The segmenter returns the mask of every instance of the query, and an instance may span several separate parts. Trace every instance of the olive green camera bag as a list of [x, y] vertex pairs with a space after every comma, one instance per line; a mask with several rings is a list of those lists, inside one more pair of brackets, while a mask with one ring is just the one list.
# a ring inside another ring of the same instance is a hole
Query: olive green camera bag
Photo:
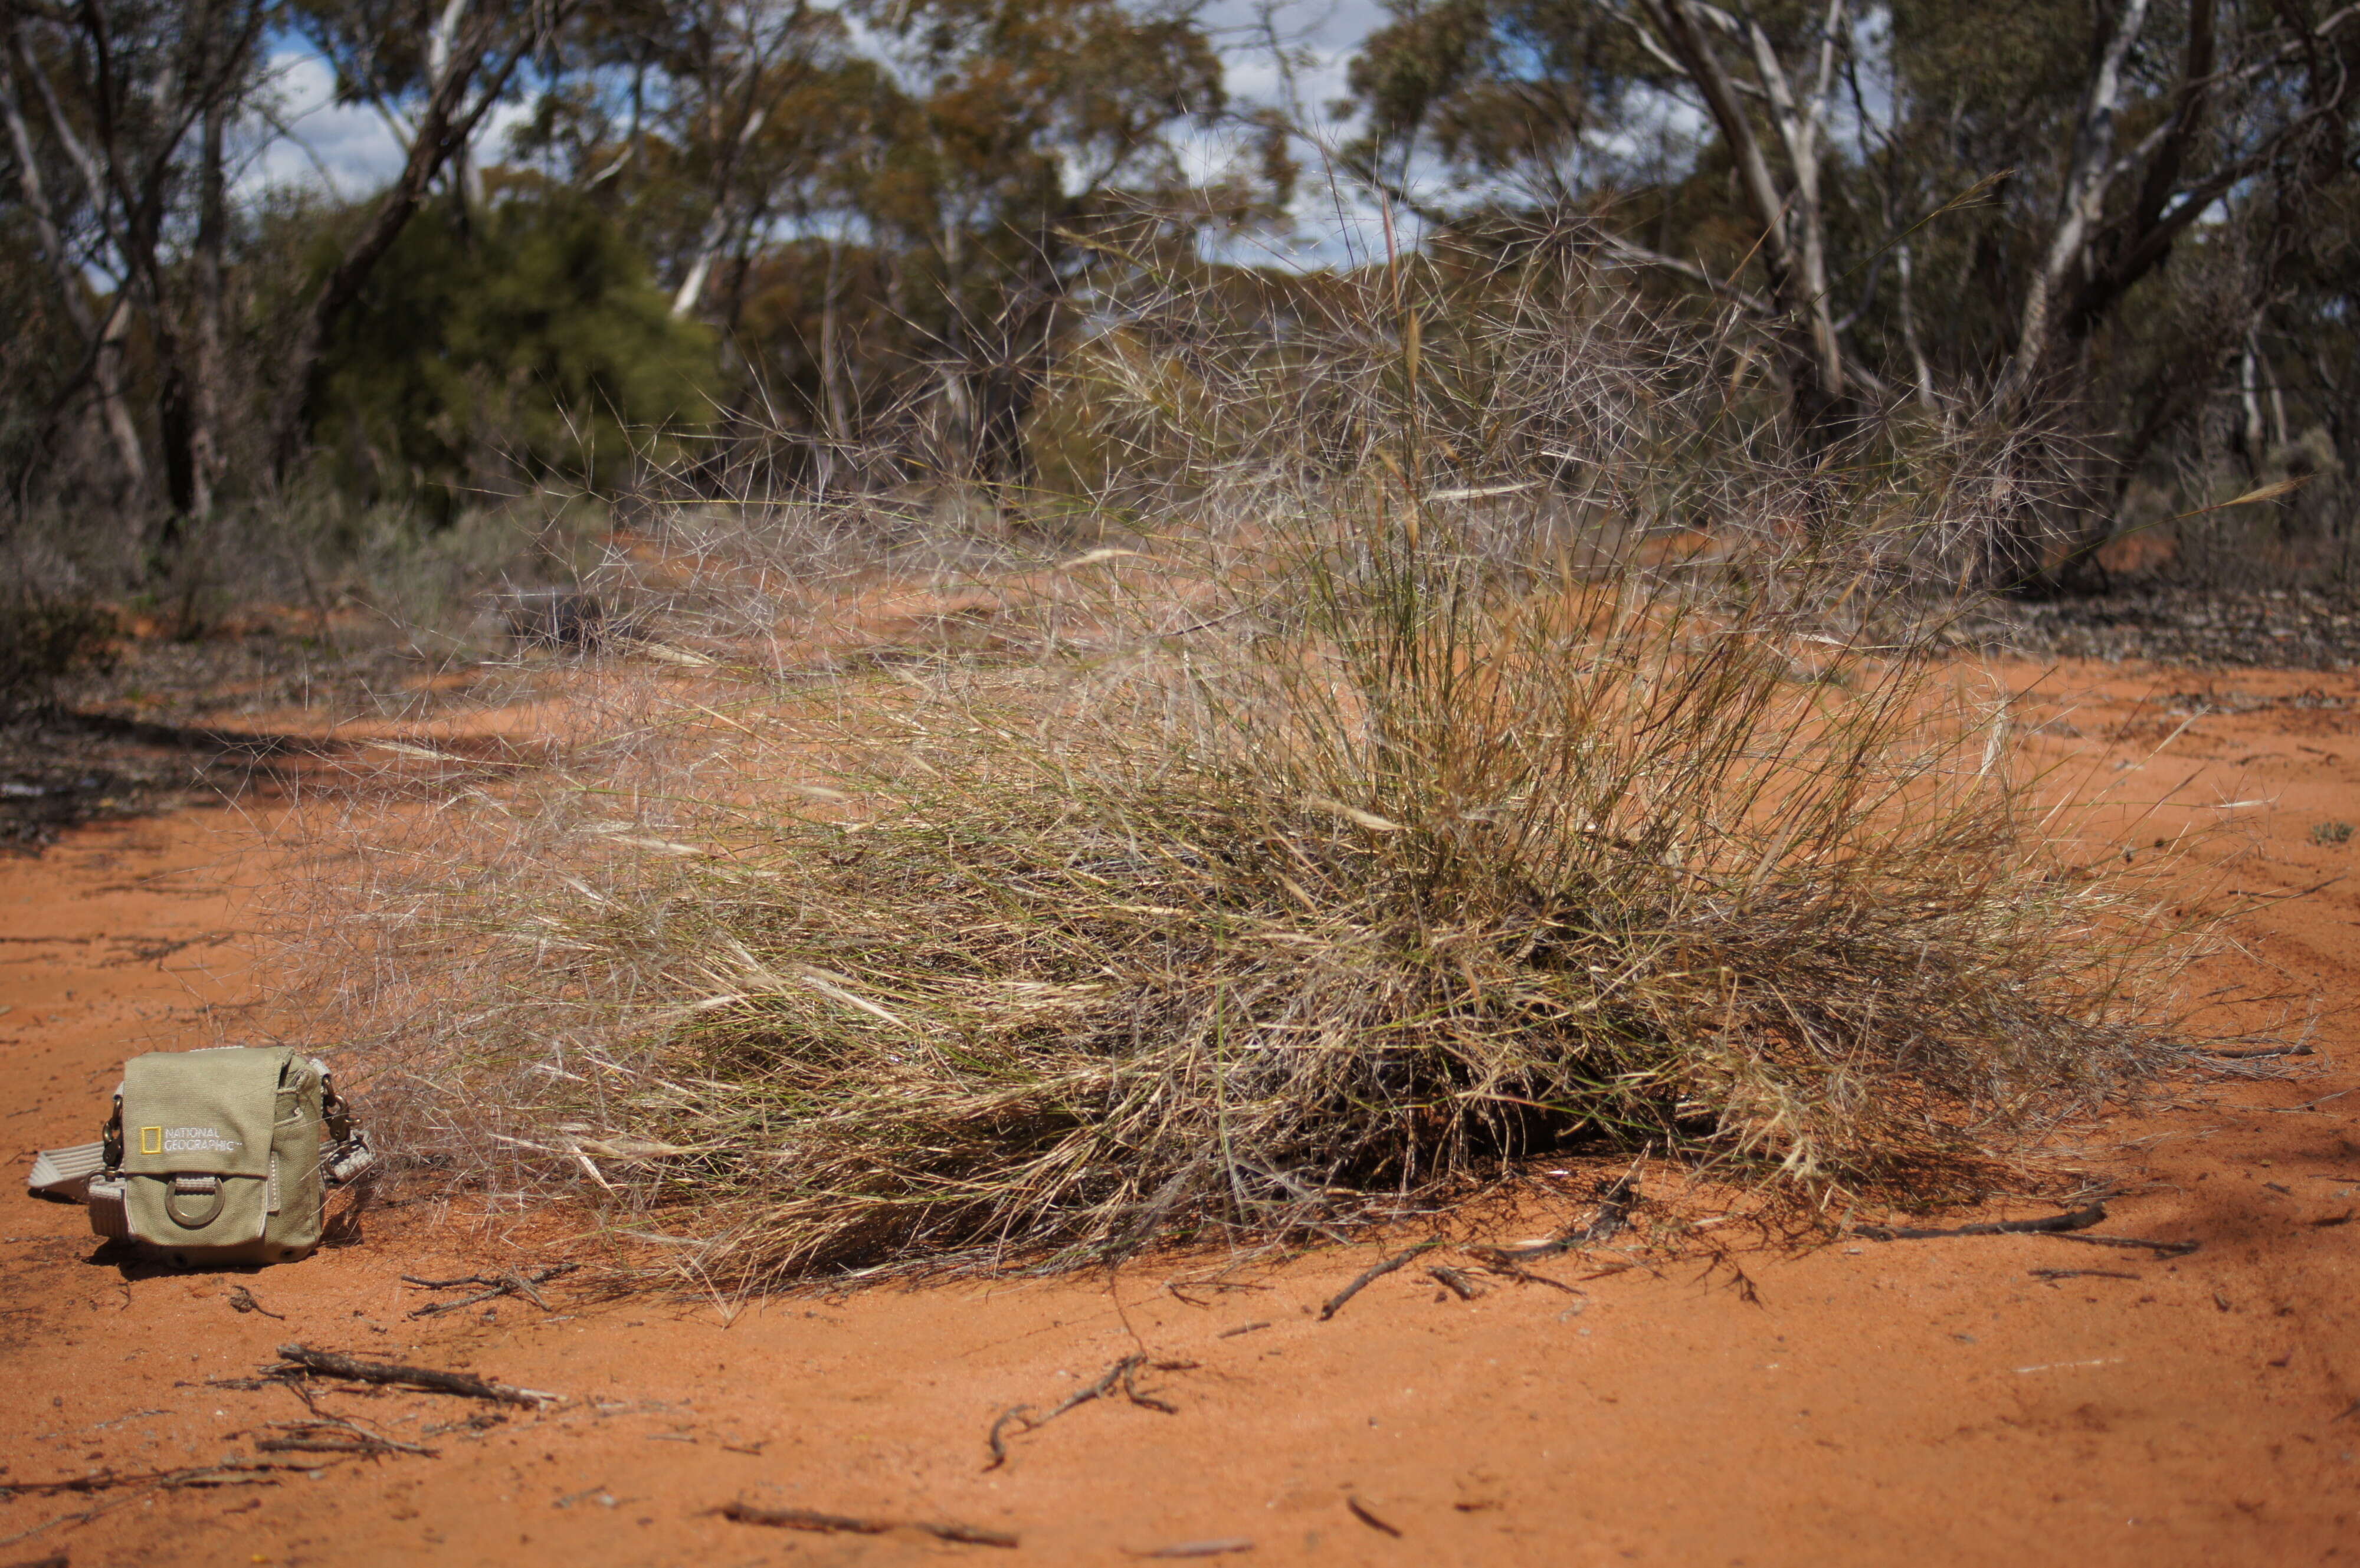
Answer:
[[102, 1145], [43, 1154], [54, 1179], [46, 1184], [37, 1164], [35, 1186], [62, 1197], [77, 1183], [97, 1234], [136, 1243], [186, 1266], [279, 1263], [304, 1258], [321, 1243], [324, 1226], [326, 1188], [356, 1179], [372, 1163], [365, 1138], [355, 1129], [323, 1065], [287, 1047], [149, 1053], [129, 1061]]

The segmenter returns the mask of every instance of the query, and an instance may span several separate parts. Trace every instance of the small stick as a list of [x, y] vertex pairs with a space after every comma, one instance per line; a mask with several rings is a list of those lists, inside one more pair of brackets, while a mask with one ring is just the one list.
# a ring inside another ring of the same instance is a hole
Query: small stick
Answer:
[[1175, 1407], [1135, 1387], [1137, 1373], [1146, 1367], [1166, 1371], [1193, 1370], [1196, 1362], [1152, 1361], [1146, 1354], [1133, 1354], [1113, 1363], [1098, 1379], [1074, 1392], [1044, 1416], [1034, 1416], [1030, 1406], [1021, 1405], [1009, 1408], [996, 1418], [987, 1438], [992, 1459], [984, 1468], [988, 1471], [999, 1468], [1007, 1462], [1006, 1432], [1011, 1422], [1021, 1421], [1024, 1431], [1036, 1430], [1082, 1404], [1107, 1396], [1119, 1387], [1131, 1403], [1170, 1414], [1177, 1414]]
[[[1577, 1296], [1583, 1294], [1577, 1287], [1526, 1269], [1512, 1260], [1509, 1255], [1493, 1248], [1469, 1248], [1470, 1252], [1479, 1258], [1487, 1272], [1521, 1283], [1537, 1283]], [[1619, 1272], [1624, 1270], [1613, 1269], [1605, 1272]]]
[[1463, 1271], [1445, 1266], [1431, 1266], [1425, 1271], [1432, 1278], [1463, 1301], [1473, 1301], [1480, 1292], [1470, 1279]]
[[995, 1470], [1006, 1465], [1008, 1454], [1003, 1435], [1004, 1430], [1011, 1421], [1022, 1419], [1026, 1421], [1026, 1431], [1037, 1423], [1031, 1421], [1032, 1407], [1019, 1404], [1002, 1411], [993, 1423], [989, 1432], [988, 1443], [992, 1458], [986, 1470]]
[[1239, 1336], [1270, 1327], [1273, 1323], [1266, 1320], [1248, 1323], [1221, 1332], [1217, 1337], [1223, 1339]]
[[2029, 1270], [2029, 1277], [2052, 1281], [2076, 1278], [2102, 1278], [2136, 1281], [2142, 1278], [2136, 1274], [2113, 1270], [2041, 1268]]
[[2313, 1047], [2308, 1043], [2264, 1049], [2200, 1051], [2196, 1054], [2218, 1060], [2253, 1060], [2283, 1057], [2308, 1056], [2314, 1054]]
[[1346, 1501], [1349, 1510], [1363, 1523], [1389, 1536], [1398, 1539], [1402, 1537], [1404, 1531], [1377, 1515], [1357, 1497], [1347, 1495]]
[[430, 1280], [404, 1275], [402, 1281], [429, 1289], [450, 1289], [479, 1284], [488, 1289], [461, 1300], [428, 1304], [407, 1314], [411, 1318], [421, 1318], [463, 1309], [508, 1295], [522, 1295], [546, 1312], [549, 1304], [535, 1287], [575, 1270], [580, 1265], [569, 1262], [546, 1267], [529, 1276], [511, 1269], [495, 1277], [473, 1275], [448, 1280]]
[[327, 1416], [316, 1421], [271, 1424], [270, 1430], [290, 1435], [257, 1440], [257, 1451], [280, 1451], [354, 1452], [377, 1454], [399, 1453], [439, 1458], [438, 1450], [402, 1442], [365, 1430], [347, 1419]]
[[363, 1361], [359, 1359], [296, 1344], [279, 1346], [278, 1354], [297, 1369], [368, 1383], [406, 1386], [531, 1408], [560, 1399], [557, 1395], [493, 1383], [467, 1374]]
[[2200, 1249], [2202, 1242], [2193, 1239], [2179, 1242], [2169, 1242], [2141, 1238], [2076, 1235], [2059, 1235], [2057, 1238], [2082, 1244], [2125, 1248], [2143, 1248], [2150, 1250], [2158, 1260], [2187, 1256]]
[[1074, 1393], [1034, 1425], [1045, 1424], [1080, 1405], [1101, 1397], [1111, 1390], [1136, 1367], [1147, 1358], [1142, 1354], [1121, 1358], [1109, 1367], [1097, 1380]]
[[2022, 1234], [2061, 1234], [2085, 1229], [2105, 1220], [2106, 1211], [2103, 1203], [2095, 1203], [2085, 1208], [2039, 1219], [1989, 1222], [1951, 1228], [1861, 1226], [1854, 1234], [1882, 1241]]
[[884, 1534], [897, 1529], [913, 1529], [948, 1542], [1012, 1549], [1020, 1545], [1018, 1535], [956, 1522], [887, 1519], [836, 1515], [802, 1508], [765, 1508], [733, 1501], [718, 1510], [723, 1517], [741, 1523], [825, 1533]]
[[1373, 1266], [1356, 1278], [1325, 1303], [1319, 1314], [1319, 1321], [1328, 1321], [1359, 1292], [1376, 1279], [1400, 1269], [1418, 1257], [1442, 1244], [1441, 1237], [1433, 1237]]
[[1144, 1551], [1125, 1550], [1125, 1555], [1145, 1559], [1192, 1559], [1251, 1551], [1254, 1543], [1250, 1538], [1225, 1538], [1183, 1542]]
[[[1131, 1403], [1175, 1416], [1179, 1412], [1175, 1407], [1153, 1395], [1142, 1392], [1135, 1387], [1135, 1377], [1143, 1361], [1143, 1356], [1125, 1369], [1122, 1377], [1123, 1391]], [[1194, 1363], [1155, 1363], [1157, 1369], [1178, 1369], [1194, 1367]]]

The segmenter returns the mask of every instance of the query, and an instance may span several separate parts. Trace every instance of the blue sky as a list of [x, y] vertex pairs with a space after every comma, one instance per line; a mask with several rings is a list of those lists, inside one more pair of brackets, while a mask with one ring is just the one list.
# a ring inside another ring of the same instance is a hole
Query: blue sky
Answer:
[[[355, 199], [385, 184], [399, 169], [404, 150], [394, 131], [373, 107], [333, 103], [333, 74], [326, 63], [292, 38], [282, 38], [271, 59], [276, 91], [270, 121], [251, 127], [241, 187], [253, 194], [268, 186], [327, 188], [343, 199]], [[1350, 127], [1327, 115], [1329, 103], [1344, 95], [1346, 64], [1361, 39], [1385, 18], [1380, 0], [1287, 0], [1273, 16], [1283, 41], [1301, 57], [1294, 74], [1295, 96], [1318, 133], [1339, 140]], [[1332, 191], [1320, 180], [1315, 150], [1298, 147], [1308, 177], [1296, 212], [1299, 234], [1273, 247], [1273, 257], [1305, 265], [1360, 260], [1382, 250], [1382, 224], [1370, 203], [1353, 193]], [[1259, 6], [1251, 0], [1213, 0], [1203, 16], [1225, 50], [1229, 87], [1234, 103], [1281, 103], [1285, 96], [1283, 73], [1262, 39]], [[519, 103], [500, 105], [477, 140], [479, 158], [497, 160], [508, 133], [530, 111]], [[1216, 138], [1205, 137], [1195, 150], [1208, 164], [1222, 155]]]

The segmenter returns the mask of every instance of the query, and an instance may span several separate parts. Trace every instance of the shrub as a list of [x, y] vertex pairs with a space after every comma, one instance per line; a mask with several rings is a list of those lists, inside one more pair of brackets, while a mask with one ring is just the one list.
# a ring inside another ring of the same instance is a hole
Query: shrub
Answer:
[[49, 700], [58, 679], [107, 661], [116, 628], [113, 615], [102, 607], [85, 602], [20, 594], [0, 604], [0, 715]]
[[[572, 765], [451, 807], [378, 859], [373, 943], [335, 971], [383, 1026], [371, 1051], [412, 1147], [505, 1192], [584, 1180], [619, 1214], [642, 1214], [708, 1277], [1100, 1262], [1157, 1241], [1332, 1234], [1484, 1182], [1535, 1152], [1648, 1146], [1826, 1201], [1844, 1192], [1926, 1203], [1959, 1194], [2171, 1055], [2153, 1007], [2182, 947], [2126, 869], [2094, 879], [2063, 857], [1995, 710], [1928, 652], [1947, 624], [1911, 574], [1961, 519], [1926, 461], [1788, 471], [1729, 438], [1714, 408], [1664, 392], [1661, 337], [1524, 298], [1442, 346], [1368, 330], [1370, 310], [1276, 371], [1250, 344], [1196, 365], [1216, 429], [1179, 434], [1222, 454], [1174, 500], [1151, 549], [999, 567], [896, 652], [794, 674], [753, 636], [707, 643], [729, 667], [575, 687]], [[708, 572], [753, 604], [798, 575], [748, 537]]]

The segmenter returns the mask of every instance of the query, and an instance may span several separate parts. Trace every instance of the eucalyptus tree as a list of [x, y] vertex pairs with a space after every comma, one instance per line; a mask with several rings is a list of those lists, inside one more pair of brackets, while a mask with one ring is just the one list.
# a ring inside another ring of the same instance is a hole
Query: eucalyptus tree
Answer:
[[[223, 223], [223, 128], [256, 80], [260, 43], [276, 12], [270, 0], [94, 0], [71, 7], [16, 0], [3, 12], [7, 58], [0, 72], [0, 118], [5, 118], [14, 193], [77, 351], [36, 428], [53, 427], [85, 390], [132, 497], [169, 502], [172, 517], [208, 510], [220, 469], [221, 297], [218, 286]], [[184, 310], [175, 273], [192, 252], [199, 281], [192, 310]], [[142, 340], [154, 367], [137, 386], [129, 351]], [[37, 435], [27, 454], [38, 463], [46, 445]], [[151, 461], [149, 430], [161, 463]]]
[[[2351, 181], [2360, 130], [2360, 6], [2314, 0], [1776, 0], [1726, 7], [1702, 0], [1401, 0], [1353, 63], [1352, 86], [1368, 114], [1363, 168], [1447, 170], [1456, 190], [1439, 216], [1576, 206], [1595, 215], [1590, 239], [1599, 257], [1703, 291], [1774, 345], [1795, 431], [1807, 442], [1902, 400], [2019, 432], [2018, 458], [2036, 466], [2149, 410], [2098, 407], [2096, 340], [2119, 327], [2125, 303], [2207, 228], [2260, 225], [2259, 252], [2281, 252], [2324, 197]], [[1993, 540], [1993, 575], [2017, 582], [2056, 567], [2051, 510], [2016, 505]], [[2067, 561], [2085, 560], [2121, 487], [2121, 463], [2096, 474], [2076, 459]]]

